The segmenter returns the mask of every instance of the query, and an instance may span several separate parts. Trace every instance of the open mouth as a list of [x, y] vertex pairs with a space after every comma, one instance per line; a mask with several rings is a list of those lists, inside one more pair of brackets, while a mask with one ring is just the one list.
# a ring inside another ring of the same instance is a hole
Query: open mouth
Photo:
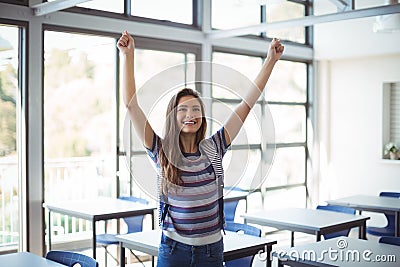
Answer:
[[182, 123], [185, 125], [193, 125], [197, 124], [197, 122], [193, 120], [189, 120], [191, 121], [186, 121]]

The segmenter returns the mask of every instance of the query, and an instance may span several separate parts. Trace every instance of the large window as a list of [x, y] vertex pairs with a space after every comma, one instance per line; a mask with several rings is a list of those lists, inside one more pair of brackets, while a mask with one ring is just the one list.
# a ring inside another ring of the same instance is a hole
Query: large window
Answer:
[[[266, 194], [265, 203], [275, 203], [274, 206], [292, 206], [305, 207], [306, 203], [307, 158], [307, 107], [308, 103], [307, 92], [307, 73], [308, 71], [306, 63], [280, 60], [277, 64], [269, 81], [267, 86], [266, 97], [271, 112], [274, 119], [276, 150], [274, 162], [264, 185], [267, 191], [282, 189], [281, 193], [282, 197], [281, 201], [276, 202], [271, 198], [275, 195], [273, 192]], [[286, 193], [292, 197], [283, 197]], [[299, 201], [287, 201], [290, 199], [296, 199]]]
[[[273, 200], [274, 206], [297, 206], [304, 207], [306, 203], [305, 187], [306, 183], [306, 127], [307, 115], [306, 111], [307, 95], [307, 64], [280, 60], [274, 70], [263, 94], [253, 109], [245, 123], [244, 128], [232, 144], [232, 148], [224, 162], [226, 169], [225, 183], [229, 186], [238, 186], [252, 191], [258, 187], [268, 192], [264, 198], [266, 204]], [[222, 64], [237, 70], [239, 74], [229, 76], [230, 82], [238, 90], [228, 90], [222, 87], [213, 86], [212, 94], [215, 100], [213, 105], [212, 114], [214, 119], [224, 121], [240, 100], [238, 96], [243, 96], [247, 87], [245, 82], [240, 78], [240, 74], [253, 81], [260, 69], [263, 61], [261, 57], [256, 57], [227, 53], [213, 52], [213, 62]], [[273, 120], [275, 153], [272, 168], [269, 164], [267, 155], [274, 150], [265, 151], [266, 147], [262, 138], [269, 129], [266, 124], [272, 119]], [[272, 193], [278, 190], [282, 194], [286, 192], [296, 201], [284, 201], [290, 199], [283, 197], [278, 203], [272, 199], [279, 195]], [[221, 125], [213, 122], [213, 132]]]
[[[217, 131], [222, 125], [237, 105], [245, 95], [259, 71], [263, 62], [262, 58], [244, 55], [219, 52], [213, 52], [213, 63], [218, 65], [213, 65], [213, 81], [212, 94], [213, 98], [212, 113], [213, 122], [212, 125], [212, 132]], [[254, 107], [245, 122], [242, 129], [236, 138], [232, 143], [231, 149], [224, 158], [223, 162], [225, 171], [225, 186], [230, 187], [238, 187], [252, 191], [261, 185], [262, 181], [263, 165], [264, 165], [262, 143], [263, 138], [261, 130], [264, 118], [262, 110], [265, 103], [258, 102]], [[260, 201], [250, 207], [248, 211], [259, 208], [262, 208]]]
[[20, 130], [19, 125], [18, 107], [19, 97], [19, 78], [18, 80], [19, 66], [18, 62], [19, 56], [18, 27], [0, 25], [0, 247], [10, 248], [16, 249], [20, 240], [19, 225], [20, 221], [19, 216], [19, 174], [20, 170], [19, 165], [19, 155], [20, 151], [19, 147], [18, 136]]
[[[115, 178], [116, 174], [116, 134], [115, 99], [116, 95], [115, 86], [115, 39], [111, 38], [89, 35], [51, 31], [45, 31], [44, 39], [44, 161], [45, 179], [44, 183], [45, 201], [86, 199], [95, 198], [99, 196], [115, 196], [116, 188]], [[64, 221], [62, 217], [52, 220], [58, 224], [55, 228], [58, 234], [69, 234], [74, 221]], [[76, 231], [81, 231], [86, 228], [82, 223]]]

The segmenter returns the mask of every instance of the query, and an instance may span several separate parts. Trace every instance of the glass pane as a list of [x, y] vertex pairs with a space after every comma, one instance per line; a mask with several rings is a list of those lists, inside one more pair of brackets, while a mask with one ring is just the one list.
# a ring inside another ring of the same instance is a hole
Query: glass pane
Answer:
[[381, 6], [388, 5], [399, 2], [397, 1], [379, 0], [362, 0], [364, 1], [357, 0], [359, 1], [355, 1], [355, 9], [362, 9], [376, 7]]
[[[337, 13], [338, 12], [338, 8], [334, 1], [328, 0], [322, 0], [318, 1], [315, 1], [313, 4], [313, 9], [314, 15], [324, 15], [328, 14]], [[359, 1], [354, 1], [357, 2], [361, 2]], [[377, 0], [372, 0], [375, 1]]]
[[[124, 11], [124, 0], [111, 0], [113, 1], [107, 0], [97, 0], [93, 1], [90, 1], [76, 5], [79, 7], [84, 7], [86, 8], [99, 10], [112, 12], [117, 13], [123, 13]], [[57, 1], [55, 0], [48, 0], [48, 2]]]
[[[234, 140], [232, 144], [235, 145], [260, 144], [262, 136], [261, 121], [261, 108], [259, 104], [256, 104], [251, 111], [246, 120], [241, 130], [238, 135]], [[220, 129], [223, 125], [228, 117], [233, 113], [235, 108], [237, 104], [228, 104], [220, 102], [214, 102], [212, 106], [212, 121], [213, 119], [212, 128], [213, 133]]]
[[275, 139], [276, 143], [304, 142], [306, 137], [306, 119], [305, 106], [271, 105], [269, 107], [271, 111], [272, 115], [274, 119], [275, 133]]
[[222, 0], [214, 1], [212, 3], [212, 28], [219, 29], [229, 29], [250, 26], [259, 24], [261, 21], [261, 9], [260, 5], [258, 1], [242, 1]]
[[[216, 98], [224, 98], [239, 99], [238, 95], [243, 96], [246, 94], [248, 88], [252, 83], [259, 72], [263, 63], [262, 58], [249, 56], [217, 52], [214, 52], [212, 56], [212, 61], [218, 65], [214, 66], [212, 76], [213, 74], [213, 81], [226, 87], [226, 88], [213, 84], [212, 95]], [[224, 65], [221, 67], [217, 66], [219, 65]]]
[[181, 23], [188, 24], [193, 24], [192, 15], [192, 1], [184, 0], [171, 0], [167, 1], [163, 0], [132, 0], [131, 15], [136, 16], [150, 18], [160, 20], [164, 20]]
[[267, 32], [267, 37], [273, 38], [277, 38], [282, 40], [286, 40], [303, 44], [305, 44], [306, 40], [305, 39], [305, 34], [306, 30], [305, 27], [293, 27], [291, 28], [282, 29], [276, 30], [272, 29]]
[[91, 198], [99, 196], [112, 196], [115, 191], [115, 173], [116, 165], [115, 146], [116, 142], [115, 131], [116, 124], [115, 117], [115, 80], [113, 72], [115, 68], [115, 40], [111, 38], [58, 32], [46, 31], [44, 37], [44, 65], [45, 69], [44, 82], [44, 145], [45, 167], [45, 201]]
[[264, 208], [267, 209], [291, 208], [306, 208], [306, 190], [304, 186], [294, 187], [295, 188], [285, 189], [279, 190], [267, 191], [264, 198]]
[[303, 63], [280, 60], [277, 62], [272, 74], [267, 84], [266, 97], [267, 101], [274, 101], [297, 102], [306, 102], [307, 98], [307, 64]]
[[234, 150], [230, 149], [225, 155], [223, 161], [223, 166], [225, 173], [225, 186], [232, 186], [239, 187], [245, 189], [254, 189], [260, 186], [259, 176], [261, 177], [260, 167], [261, 161], [261, 150], [242, 149], [238, 150]]
[[18, 28], [10, 26], [0, 26], [0, 123], [0, 216], [0, 248], [8, 247], [15, 250], [18, 246], [20, 233], [19, 232], [19, 198], [18, 153], [17, 134], [19, 126], [17, 115], [18, 89], [19, 85], [18, 74], [18, 57], [19, 59], [18, 49], [19, 45], [18, 40]]
[[[335, 1], [327, 0], [318, 0], [320, 1], [315, 1], [313, 2], [314, 14], [317, 15], [324, 15], [328, 14], [337, 13], [339, 8], [339, 11], [344, 8], [344, 6], [336, 5], [341, 2], [335, 3]], [[384, 0], [357, 0], [359, 1], [354, 1], [355, 8], [356, 10], [381, 6], [388, 5], [392, 3], [392, 1]]]
[[[267, 23], [271, 23], [280, 21], [296, 19], [297, 18], [301, 18], [305, 16], [305, 6], [301, 4], [294, 3], [289, 1], [279, 1], [279, 3], [272, 1], [266, 1], [266, 11]], [[272, 38], [274, 37], [279, 38], [283, 40], [287, 40], [300, 43], [305, 43], [305, 27], [293, 27], [289, 28], [276, 30], [270, 30], [267, 32], [267, 36]]]
[[289, 147], [287, 148], [278, 148], [276, 151], [275, 158], [271, 169], [266, 180], [266, 186], [269, 187], [301, 183], [305, 181], [305, 166], [306, 162], [305, 157], [305, 151], [304, 147]]

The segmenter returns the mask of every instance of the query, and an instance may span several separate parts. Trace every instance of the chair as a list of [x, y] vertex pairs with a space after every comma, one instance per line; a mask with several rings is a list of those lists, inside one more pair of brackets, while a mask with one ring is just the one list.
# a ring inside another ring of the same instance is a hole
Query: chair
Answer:
[[46, 259], [48, 259], [70, 267], [72, 267], [78, 264], [82, 267], [98, 267], [99, 265], [97, 261], [91, 257], [88, 256], [83, 254], [67, 251], [61, 251], [51, 250], [53, 251], [49, 251], [46, 255]]
[[[384, 213], [385, 216], [387, 220], [387, 225], [384, 227], [367, 227], [367, 233], [372, 235], [379, 236], [395, 236], [395, 216], [391, 214]], [[400, 192], [382, 192], [378, 195], [381, 197], [389, 197], [400, 198]]]
[[383, 236], [379, 238], [378, 242], [381, 243], [389, 244], [394, 245], [400, 246], [400, 237], [388, 236]]
[[[350, 214], [356, 215], [356, 210], [352, 208], [348, 207], [339, 206], [333, 205], [321, 206], [323, 205], [318, 205], [316, 209], [325, 210], [334, 212], [338, 212]], [[341, 236], [348, 236], [350, 229], [346, 229], [348, 230], [343, 230], [332, 233], [325, 234], [323, 235], [325, 240]]]
[[[109, 252], [107, 248], [110, 245], [118, 245], [119, 241], [114, 237], [118, 234], [109, 234], [105, 233], [107, 234], [102, 234], [96, 235], [96, 243], [101, 245], [105, 250], [105, 266], [107, 267], [107, 253], [118, 263], [118, 259]], [[123, 218], [125, 223], [126, 223], [128, 228], [127, 233], [141, 232], [142, 230], [144, 215], [139, 215], [137, 216]], [[138, 198], [131, 196], [122, 196], [118, 199], [144, 204], [148, 204], [148, 201], [144, 199]], [[130, 250], [132, 254], [139, 262], [143, 264], [137, 255]]]
[[[230, 222], [226, 222], [226, 225], [225, 230], [229, 231], [238, 232], [243, 232], [244, 234], [261, 237], [261, 229], [258, 228], [250, 225], [238, 223]], [[253, 262], [254, 258], [255, 255], [253, 255], [225, 262], [225, 266], [228, 267], [251, 267]]]
[[234, 221], [236, 209], [238, 205], [239, 200], [234, 200], [236, 201], [230, 201], [224, 202], [224, 210], [225, 220], [228, 222], [232, 222]]
[[[232, 222], [234, 221], [236, 209], [240, 200], [225, 200], [224, 203], [224, 212], [225, 220], [228, 222]], [[236, 187], [225, 187], [225, 189], [235, 191], [245, 191], [241, 189]]]

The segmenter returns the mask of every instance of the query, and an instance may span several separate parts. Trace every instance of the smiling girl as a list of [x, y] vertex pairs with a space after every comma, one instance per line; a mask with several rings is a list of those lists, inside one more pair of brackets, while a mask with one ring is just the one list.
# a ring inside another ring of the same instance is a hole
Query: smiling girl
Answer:
[[165, 131], [163, 139], [155, 133], [139, 104], [136, 95], [136, 90], [134, 70], [134, 39], [125, 31], [118, 41], [117, 45], [121, 53], [123, 77], [122, 86], [124, 101], [136, 133], [146, 149], [148, 154], [157, 167], [160, 184], [159, 192], [160, 198], [160, 226], [162, 230], [162, 235], [158, 255], [157, 266], [186, 266], [219, 267], [223, 266], [223, 236], [222, 232], [224, 224], [222, 193], [223, 178], [222, 159], [233, 140], [239, 132], [250, 111], [262, 93], [276, 63], [283, 54], [284, 48], [278, 39], [273, 39], [270, 44], [267, 57], [261, 69], [254, 82], [254, 86], [248, 89], [248, 93], [219, 130], [210, 137], [205, 137], [207, 125], [203, 101], [197, 92], [188, 88], [182, 89], [171, 99], [167, 108]]

